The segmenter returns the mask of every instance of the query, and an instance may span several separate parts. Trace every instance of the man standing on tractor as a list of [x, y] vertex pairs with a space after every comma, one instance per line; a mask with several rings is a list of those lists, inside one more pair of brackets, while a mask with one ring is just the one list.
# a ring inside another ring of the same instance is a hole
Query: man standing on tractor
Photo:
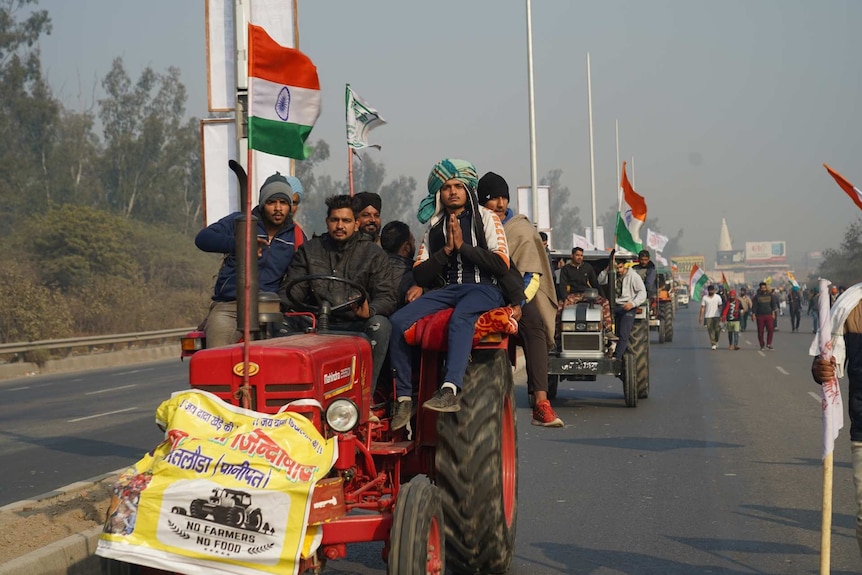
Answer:
[[[636, 273], [629, 273], [629, 266], [623, 261], [615, 261], [616, 279], [614, 288], [615, 292], [615, 306], [614, 313], [616, 328], [616, 334], [619, 339], [613, 354], [614, 359], [621, 359], [628, 346], [629, 339], [634, 322], [637, 308], [647, 302], [647, 294], [642, 278]], [[608, 267], [598, 275], [599, 284], [607, 285], [610, 268], [610, 263]]]
[[638, 263], [631, 268], [640, 275], [646, 288], [648, 297], [651, 301], [657, 294], [657, 277], [655, 264], [650, 259], [650, 255], [648, 250], [644, 249], [638, 253]]
[[480, 204], [492, 211], [499, 217], [503, 224], [512, 263], [523, 276], [525, 298], [518, 330], [524, 351], [529, 390], [533, 393], [535, 401], [531, 423], [536, 426], [553, 427], [563, 427], [564, 423], [556, 414], [547, 398], [548, 384], [548, 351], [553, 346], [557, 301], [551, 269], [541, 238], [532, 223], [523, 215], [515, 215], [509, 207], [509, 189], [506, 180], [494, 172], [487, 172], [478, 182], [477, 193]]
[[[292, 219], [293, 205], [292, 198], [296, 192], [285, 177], [277, 172], [266, 180], [260, 190], [258, 206], [253, 209], [252, 216], [258, 217], [256, 237], [260, 291], [277, 292], [281, 281], [296, 251], [306, 239], [304, 232]], [[214, 348], [238, 342], [237, 309], [237, 280], [236, 235], [237, 220], [243, 212], [233, 212], [199, 232], [195, 239], [196, 247], [206, 252], [225, 254], [215, 285], [214, 293], [205, 328], [207, 347]]]
[[[405, 338], [404, 332], [420, 318], [448, 308], [454, 308], [448, 327], [448, 347], [444, 383], [424, 406], [435, 411], [450, 412], [460, 411], [457, 395], [460, 390], [470, 355], [475, 324], [480, 314], [505, 304], [499, 281], [509, 272], [509, 252], [502, 224], [494, 213], [479, 205], [476, 193], [478, 178], [475, 166], [463, 160], [445, 159], [434, 166], [428, 180], [429, 195], [422, 201], [417, 217], [422, 223], [429, 222], [413, 270], [416, 283], [425, 288], [439, 287], [428, 292], [399, 310], [391, 318], [394, 333], [390, 342], [391, 362], [396, 374], [396, 399], [392, 411], [392, 429], [398, 429], [407, 425], [412, 414], [412, 351]], [[436, 283], [440, 277], [442, 285]]]
[[359, 284], [367, 291], [368, 298], [360, 304], [334, 313], [329, 324], [329, 330], [363, 332], [371, 339], [373, 364], [372, 395], [388, 349], [391, 327], [388, 317], [396, 309], [396, 290], [388, 257], [384, 251], [374, 243], [369, 235], [358, 232], [354, 198], [346, 194], [327, 198], [327, 232], [308, 241], [298, 250], [288, 270], [280, 295], [286, 307], [290, 307], [290, 300], [319, 306], [324, 299], [334, 306], [349, 300], [354, 290], [344, 283], [325, 280], [297, 283], [290, 289], [290, 299], [285, 291], [287, 283], [298, 277], [317, 274], [341, 277]]

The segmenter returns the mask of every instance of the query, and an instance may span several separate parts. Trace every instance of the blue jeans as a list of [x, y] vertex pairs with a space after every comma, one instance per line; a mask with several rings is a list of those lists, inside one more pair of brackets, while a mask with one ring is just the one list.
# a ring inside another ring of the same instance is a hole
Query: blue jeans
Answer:
[[627, 311], [621, 306], [617, 306], [614, 311], [616, 332], [619, 339], [614, 352], [614, 358], [621, 359], [628, 346], [631, 332], [634, 324], [637, 308], [633, 308]]
[[445, 372], [443, 381], [454, 383], [460, 390], [472, 347], [472, 341], [476, 321], [481, 314], [504, 304], [502, 293], [496, 286], [475, 284], [454, 284], [441, 289], [428, 292], [399, 310], [390, 317], [393, 332], [390, 341], [390, 359], [392, 367], [395, 371], [397, 397], [407, 397], [412, 396], [411, 374], [412, 370], [412, 353], [403, 333], [419, 319], [444, 309], [454, 308], [448, 327], [448, 348]]

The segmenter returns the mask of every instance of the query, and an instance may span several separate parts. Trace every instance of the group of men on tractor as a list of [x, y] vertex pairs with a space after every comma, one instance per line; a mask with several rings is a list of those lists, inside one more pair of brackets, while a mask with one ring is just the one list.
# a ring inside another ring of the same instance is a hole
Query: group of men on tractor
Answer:
[[[394, 221], [381, 228], [382, 200], [378, 194], [368, 192], [327, 198], [326, 233], [309, 239], [293, 218], [304, 193], [299, 179], [275, 173], [264, 182], [253, 215], [257, 217], [257, 255], [260, 290], [280, 293], [283, 311], [293, 311], [291, 301], [320, 306], [324, 300], [334, 306], [328, 326], [330, 330], [364, 333], [371, 341], [373, 363], [372, 386], [380, 380], [391, 386], [392, 378], [381, 370], [388, 364], [394, 377], [394, 392], [390, 400], [391, 428], [404, 428], [413, 416], [412, 350], [404, 333], [418, 320], [451, 307], [447, 337], [448, 347], [442, 384], [423, 408], [443, 412], [459, 411], [459, 392], [468, 365], [476, 321], [484, 312], [504, 306], [518, 323], [530, 389], [535, 398], [532, 424], [549, 427], [564, 426], [547, 399], [548, 370], [547, 353], [553, 348], [558, 296], [546, 249], [532, 222], [510, 210], [508, 185], [502, 177], [490, 171], [480, 179], [474, 166], [465, 160], [445, 159], [433, 166], [428, 179], [428, 196], [421, 201], [417, 217], [427, 227], [418, 250], [408, 224]], [[230, 214], [201, 231], [195, 241], [200, 250], [224, 254], [205, 327], [208, 348], [238, 342], [236, 231], [241, 212]], [[621, 340], [614, 353], [622, 357], [635, 308], [645, 297], [643, 280], [623, 269], [617, 271], [617, 321]], [[577, 298], [584, 288], [608, 282], [606, 270], [597, 276], [589, 265], [564, 271], [566, 298]], [[298, 283], [291, 280], [311, 275], [336, 276], [360, 284], [368, 296], [346, 307], [336, 304], [351, 300], [350, 285], [320, 278]], [[305, 330], [302, 316], [289, 316], [281, 332], [285, 334]], [[609, 303], [605, 299], [606, 323], [610, 323]]]

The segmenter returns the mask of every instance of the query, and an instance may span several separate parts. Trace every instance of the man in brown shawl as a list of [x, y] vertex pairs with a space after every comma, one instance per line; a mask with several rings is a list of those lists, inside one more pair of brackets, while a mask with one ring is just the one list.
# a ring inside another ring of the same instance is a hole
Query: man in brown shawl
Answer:
[[553, 346], [557, 303], [552, 272], [541, 238], [532, 223], [524, 215], [515, 215], [509, 208], [509, 190], [506, 181], [496, 173], [489, 172], [479, 179], [477, 193], [480, 204], [495, 212], [503, 224], [512, 264], [523, 277], [526, 301], [522, 303], [522, 316], [519, 322], [519, 333], [524, 351], [529, 390], [534, 396], [534, 406], [531, 423], [536, 426], [561, 427], [565, 424], [556, 414], [547, 398], [548, 382], [548, 352]]

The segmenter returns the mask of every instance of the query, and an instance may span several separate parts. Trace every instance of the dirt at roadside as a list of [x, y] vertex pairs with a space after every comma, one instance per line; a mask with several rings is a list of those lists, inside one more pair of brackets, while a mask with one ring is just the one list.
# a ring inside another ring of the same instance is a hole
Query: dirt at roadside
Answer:
[[79, 490], [36, 502], [17, 509], [0, 511], [0, 564], [24, 555], [70, 536], [102, 525], [105, 519], [111, 493], [111, 485], [117, 479], [112, 477]]

